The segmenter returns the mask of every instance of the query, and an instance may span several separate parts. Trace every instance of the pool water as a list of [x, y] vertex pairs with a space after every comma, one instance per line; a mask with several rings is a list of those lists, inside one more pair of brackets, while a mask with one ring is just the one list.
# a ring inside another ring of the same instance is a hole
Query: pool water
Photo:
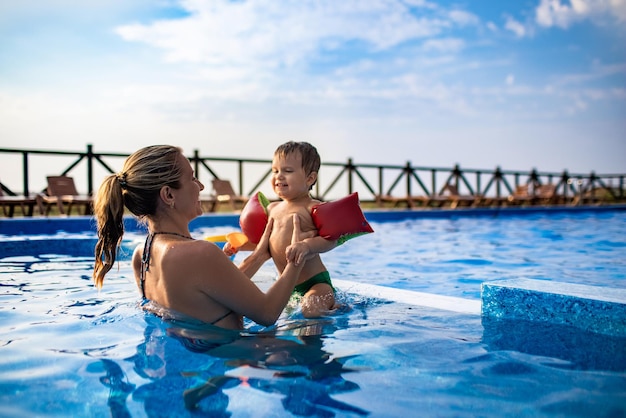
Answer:
[[[295, 301], [287, 308], [276, 325], [265, 329], [247, 321], [245, 332], [239, 333], [171, 318], [162, 319], [142, 309], [128, 259], [133, 247], [142, 241], [142, 231], [129, 230], [119, 268], [111, 271], [100, 293], [91, 284], [93, 232], [59, 232], [49, 236], [14, 234], [0, 236], [0, 416], [144, 417], [203, 416], [263, 417], [304, 416], [318, 417], [479, 416], [626, 416], [626, 339], [595, 334], [561, 326], [481, 318], [478, 314], [461, 313], [368, 296], [359, 292], [358, 285], [338, 289], [338, 297], [346, 306], [335, 316], [313, 320], [302, 319]], [[376, 233], [354, 239], [322, 256], [333, 277], [347, 281], [479, 301], [481, 282], [519, 277], [622, 288], [626, 287], [626, 211], [581, 211], [492, 216], [402, 217], [392, 220], [367, 214]], [[192, 232], [197, 237], [228, 233], [234, 226], [200, 221]], [[270, 285], [276, 274], [270, 262], [253, 279], [263, 288]], [[1, 224], [0, 235], [10, 229]]]

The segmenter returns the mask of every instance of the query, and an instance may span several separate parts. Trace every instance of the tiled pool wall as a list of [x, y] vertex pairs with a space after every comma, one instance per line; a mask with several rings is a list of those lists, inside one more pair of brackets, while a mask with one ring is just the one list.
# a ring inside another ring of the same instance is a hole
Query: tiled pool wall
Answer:
[[569, 326], [596, 333], [619, 337], [626, 337], [626, 289], [592, 286], [555, 281], [533, 280], [521, 278], [482, 283], [482, 316], [498, 319], [509, 319]]

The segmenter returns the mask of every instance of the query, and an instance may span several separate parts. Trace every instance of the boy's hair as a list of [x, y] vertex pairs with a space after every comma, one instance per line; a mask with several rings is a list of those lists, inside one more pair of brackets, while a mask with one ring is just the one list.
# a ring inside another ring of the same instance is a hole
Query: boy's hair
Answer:
[[308, 176], [313, 172], [319, 172], [321, 160], [317, 150], [314, 146], [306, 142], [299, 142], [289, 141], [279, 146], [274, 153], [275, 156], [283, 158], [295, 152], [299, 152], [301, 156], [302, 166]]

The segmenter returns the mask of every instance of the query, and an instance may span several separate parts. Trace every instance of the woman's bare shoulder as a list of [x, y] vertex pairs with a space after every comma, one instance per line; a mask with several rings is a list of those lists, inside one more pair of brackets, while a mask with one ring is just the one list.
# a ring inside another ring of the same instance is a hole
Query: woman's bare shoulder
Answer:
[[195, 241], [182, 242], [170, 247], [162, 259], [163, 267], [167, 269], [173, 269], [179, 273], [184, 273], [188, 278], [195, 277], [206, 277], [207, 273], [212, 272], [222, 272], [234, 265], [227, 255], [226, 256], [218, 246], [211, 242], [203, 240], [193, 240]]
[[[170, 244], [168, 249], [167, 254], [175, 255], [177, 257], [193, 258], [199, 255], [215, 254], [222, 251], [214, 243], [205, 240], [197, 239], [198, 240], [184, 241], [179, 241], [174, 244]], [[132, 263], [136, 264], [140, 262], [143, 255], [143, 245], [139, 245], [133, 250]]]
[[134, 267], [138, 267], [141, 261], [141, 259], [143, 255], [143, 245], [137, 245], [133, 252], [132, 259], [132, 264]]
[[185, 258], [195, 258], [201, 256], [208, 256], [215, 255], [222, 252], [218, 246], [212, 242], [206, 240], [200, 239], [195, 240], [177, 243], [177, 245], [171, 247], [171, 250], [175, 250], [176, 254]]

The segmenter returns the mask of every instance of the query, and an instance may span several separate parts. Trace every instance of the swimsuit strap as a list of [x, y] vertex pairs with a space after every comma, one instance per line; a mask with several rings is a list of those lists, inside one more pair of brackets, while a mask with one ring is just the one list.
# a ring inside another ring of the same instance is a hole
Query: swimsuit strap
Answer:
[[146, 299], [145, 292], [145, 273], [149, 270], [150, 256], [152, 244], [153, 240], [156, 235], [172, 235], [193, 240], [191, 236], [177, 233], [173, 232], [156, 232], [152, 233], [149, 233], [145, 241], [143, 253], [141, 262], [140, 281], [140, 287], [142, 294], [143, 299]]
[[177, 233], [173, 232], [155, 232], [151, 235], [155, 236], [158, 235], [172, 235], [184, 238], [191, 240], [193, 240], [193, 238], [191, 236]]
[[140, 287], [143, 299], [146, 300], [145, 289], [145, 274], [148, 270], [150, 259], [150, 252], [154, 235], [155, 234], [148, 234], [145, 241], [144, 246], [141, 262], [140, 279]]
[[236, 313], [232, 310], [227, 311], [225, 314], [221, 316], [217, 319], [211, 322], [210, 324], [213, 325], [222, 320], [223, 319], [224, 319], [230, 315]]

